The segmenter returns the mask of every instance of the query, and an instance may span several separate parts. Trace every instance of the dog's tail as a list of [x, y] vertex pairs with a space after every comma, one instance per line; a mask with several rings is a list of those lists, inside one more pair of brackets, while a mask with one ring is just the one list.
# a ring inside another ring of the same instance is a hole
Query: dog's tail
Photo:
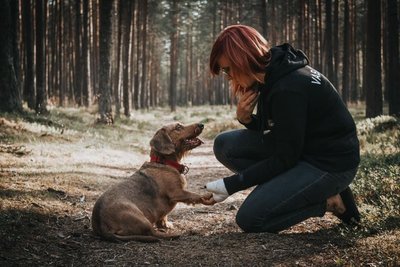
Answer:
[[178, 234], [171, 234], [160, 232], [156, 230], [152, 231], [151, 235], [120, 235], [112, 233], [102, 234], [102, 237], [107, 240], [112, 241], [125, 241], [123, 242], [132, 241], [137, 241], [141, 242], [150, 243], [158, 242], [162, 239], [169, 240], [173, 240], [178, 238], [181, 236]]
[[130, 235], [124, 236], [115, 234], [111, 234], [111, 236], [110, 236], [113, 241], [137, 241], [141, 242], [150, 243], [159, 242], [160, 240], [160, 239], [154, 236], [148, 235]]
[[160, 239], [173, 240], [178, 239], [180, 236], [180, 234], [174, 233], [166, 233], [155, 230], [152, 231], [153, 236], [154, 236]]

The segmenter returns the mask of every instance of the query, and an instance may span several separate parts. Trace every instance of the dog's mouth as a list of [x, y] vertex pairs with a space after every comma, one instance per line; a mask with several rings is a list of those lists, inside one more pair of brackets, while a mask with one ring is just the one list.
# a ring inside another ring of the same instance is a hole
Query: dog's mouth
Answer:
[[192, 149], [197, 147], [204, 143], [202, 140], [197, 137], [194, 137], [190, 138], [184, 139], [184, 146], [188, 149]]
[[187, 137], [182, 140], [182, 143], [184, 150], [188, 151], [193, 149], [199, 146], [204, 143], [199, 137], [199, 136], [202, 132], [204, 127], [202, 125], [195, 127], [195, 128], [191, 135]]

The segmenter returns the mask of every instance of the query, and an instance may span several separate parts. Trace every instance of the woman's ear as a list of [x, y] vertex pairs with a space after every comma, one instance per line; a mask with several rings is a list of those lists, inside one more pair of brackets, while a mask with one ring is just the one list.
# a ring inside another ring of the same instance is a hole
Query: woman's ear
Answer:
[[151, 149], [161, 154], [165, 155], [169, 155], [175, 153], [175, 145], [172, 141], [167, 132], [165, 128], [161, 128], [163, 129], [158, 130], [151, 140], [150, 145]]

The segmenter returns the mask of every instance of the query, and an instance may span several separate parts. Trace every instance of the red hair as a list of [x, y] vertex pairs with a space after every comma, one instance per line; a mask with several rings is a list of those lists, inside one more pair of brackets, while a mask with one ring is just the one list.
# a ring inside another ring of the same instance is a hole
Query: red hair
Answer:
[[[269, 54], [270, 47], [268, 43], [262, 35], [258, 31], [251, 27], [243, 25], [232, 25], [225, 28], [218, 36], [212, 47], [209, 63], [211, 73], [214, 75], [219, 75], [221, 68], [218, 63], [218, 61], [223, 54], [231, 62], [231, 69], [230, 71], [233, 77], [239, 73], [250, 76], [258, 80], [259, 80], [256, 76], [257, 73], [264, 72], [266, 66], [270, 60], [270, 52]], [[236, 87], [233, 83], [232, 86], [235, 94], [237, 85]]]

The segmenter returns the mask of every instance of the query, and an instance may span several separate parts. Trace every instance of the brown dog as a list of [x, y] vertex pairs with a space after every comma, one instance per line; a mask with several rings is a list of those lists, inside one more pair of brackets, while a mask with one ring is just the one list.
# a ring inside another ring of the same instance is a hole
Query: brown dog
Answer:
[[145, 242], [158, 242], [160, 238], [169, 239], [180, 236], [159, 231], [169, 228], [170, 224], [167, 220], [167, 214], [180, 202], [191, 204], [201, 203], [207, 205], [212, 205], [212, 194], [201, 195], [184, 190], [187, 183], [183, 174], [187, 172], [187, 167], [178, 163], [186, 153], [203, 143], [197, 137], [205, 127], [201, 124], [194, 124], [186, 126], [177, 123], [165, 126], [158, 130], [150, 142], [151, 150], [151, 162], [144, 163], [138, 171], [125, 181], [115, 185], [101, 195], [94, 205], [92, 216], [92, 226], [94, 233], [108, 240], [119, 240], [126, 241], [133, 240]]

